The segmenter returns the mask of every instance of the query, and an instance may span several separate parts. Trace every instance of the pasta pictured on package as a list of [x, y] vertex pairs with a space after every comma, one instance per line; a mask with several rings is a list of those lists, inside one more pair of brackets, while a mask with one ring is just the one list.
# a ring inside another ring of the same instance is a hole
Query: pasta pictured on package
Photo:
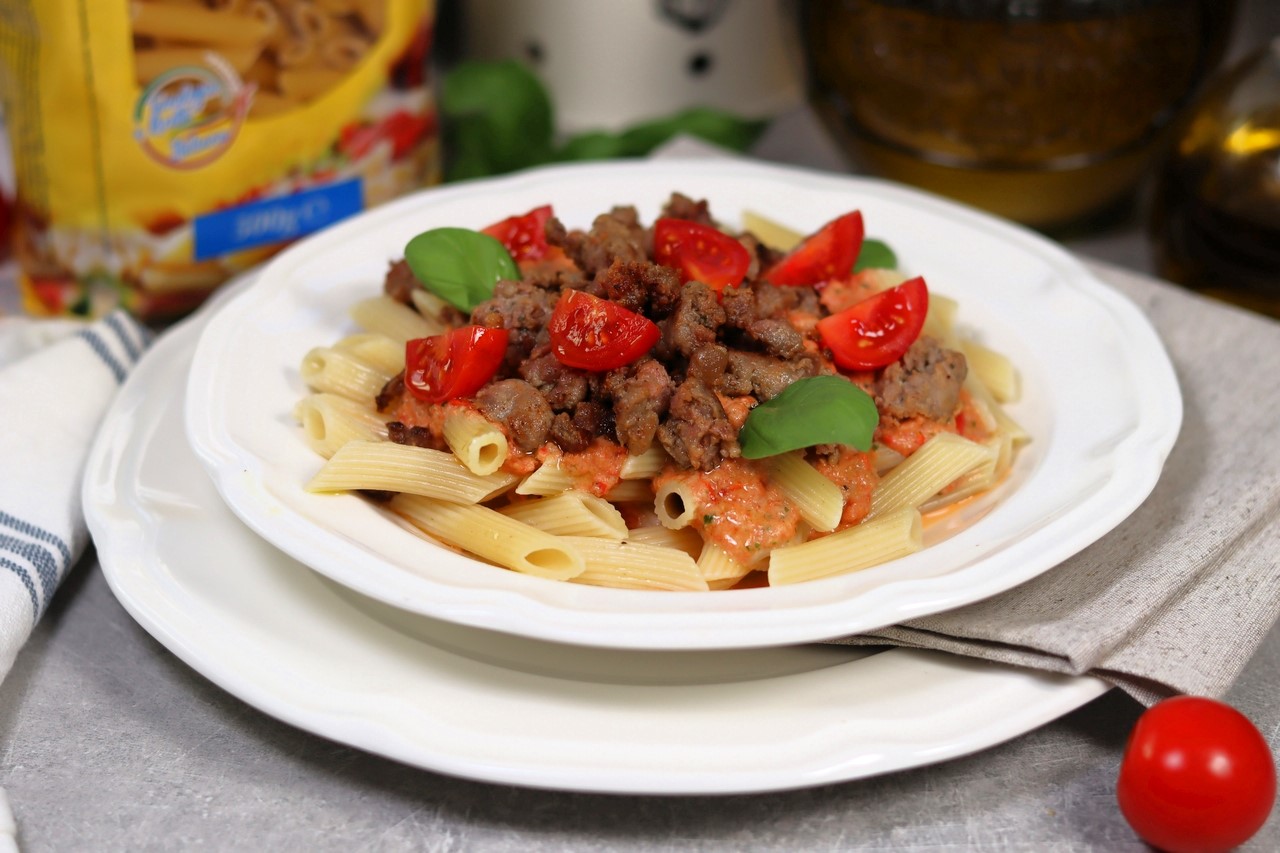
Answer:
[[434, 0], [13, 0], [0, 15], [0, 76], [17, 184], [15, 247], [25, 307], [34, 314], [98, 315], [121, 304], [146, 320], [160, 320], [190, 311], [227, 278], [258, 263], [290, 241], [414, 188], [439, 181], [437, 114], [426, 63], [434, 24]]

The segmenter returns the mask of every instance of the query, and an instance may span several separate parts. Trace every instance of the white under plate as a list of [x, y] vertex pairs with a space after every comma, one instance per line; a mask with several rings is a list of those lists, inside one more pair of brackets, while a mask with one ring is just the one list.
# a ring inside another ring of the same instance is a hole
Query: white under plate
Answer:
[[876, 653], [844, 647], [816, 646], [711, 652], [646, 652], [593, 649], [520, 639], [397, 611], [324, 579], [256, 537], [223, 506], [182, 437], [181, 401], [198, 325], [187, 324], [162, 338], [134, 371], [107, 416], [89, 461], [84, 491], [85, 512], [107, 581], [128, 612], [163, 645], [220, 687], [274, 717], [327, 738], [420, 767], [481, 780], [559, 789], [638, 793], [731, 793], [804, 787], [918, 766], [973, 752], [1031, 730], [1106, 692], [1101, 680], [1040, 674], [928, 652], [898, 649]]
[[[1181, 399], [1172, 367], [1154, 330], [1134, 305], [1099, 281], [1061, 248], [1028, 231], [934, 197], [881, 182], [750, 163], [700, 161], [562, 167], [428, 191], [374, 210], [297, 244], [265, 268], [257, 283], [216, 313], [200, 340], [192, 368], [186, 414], [188, 436], [229, 507], [265, 539], [333, 580], [389, 604], [445, 620], [547, 640], [618, 648], [677, 649], [741, 648], [819, 640], [864, 631], [968, 603], [1004, 591], [1045, 571], [1095, 541], [1129, 515], [1152, 489], [1181, 424]], [[297, 367], [308, 350], [353, 331], [345, 312], [355, 300], [378, 293], [389, 260], [400, 257], [407, 239], [425, 228], [448, 225], [477, 227], [549, 202], [566, 225], [583, 227], [616, 203], [634, 203], [647, 223], [674, 189], [709, 201], [714, 215], [733, 224], [750, 208], [804, 231], [857, 207], [863, 211], [869, 234], [891, 243], [908, 273], [924, 275], [934, 291], [959, 299], [959, 323], [1014, 360], [1023, 375], [1024, 398], [1012, 411], [1032, 435], [1003, 486], [927, 532], [924, 551], [870, 570], [795, 586], [711, 593], [664, 593], [605, 589], [553, 582], [496, 568], [425, 541], [358, 496], [309, 494], [303, 487], [322, 463], [305, 444], [290, 412], [305, 391]]]

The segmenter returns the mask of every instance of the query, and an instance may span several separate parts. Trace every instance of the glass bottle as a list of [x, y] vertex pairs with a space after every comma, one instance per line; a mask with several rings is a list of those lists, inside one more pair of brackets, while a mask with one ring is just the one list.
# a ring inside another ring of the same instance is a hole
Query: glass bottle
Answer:
[[1213, 80], [1197, 102], [1158, 178], [1150, 212], [1150, 229], [1156, 267], [1163, 277], [1197, 290], [1280, 317], [1280, 37], [1242, 60]]

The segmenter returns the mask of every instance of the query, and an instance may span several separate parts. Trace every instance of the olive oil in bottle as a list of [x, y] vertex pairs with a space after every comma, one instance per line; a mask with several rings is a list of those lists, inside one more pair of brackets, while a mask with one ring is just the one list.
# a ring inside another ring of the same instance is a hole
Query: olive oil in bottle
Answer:
[[1202, 96], [1162, 170], [1153, 199], [1150, 220], [1156, 268], [1167, 280], [1280, 318], [1280, 38], [1266, 48], [1242, 60], [1211, 83]]

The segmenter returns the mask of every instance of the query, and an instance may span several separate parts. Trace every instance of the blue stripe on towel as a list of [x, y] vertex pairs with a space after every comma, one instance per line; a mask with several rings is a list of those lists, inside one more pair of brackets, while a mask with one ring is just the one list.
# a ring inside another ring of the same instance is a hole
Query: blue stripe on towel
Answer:
[[0, 552], [6, 551], [24, 559], [34, 567], [40, 580], [44, 599], [46, 603], [52, 596], [60, 579], [61, 571], [52, 551], [48, 548], [37, 543], [0, 533]]
[[40, 613], [40, 608], [38, 595], [27, 569], [0, 556], [0, 567], [8, 570], [14, 573], [24, 585], [29, 594], [33, 608], [33, 623], [38, 620]]
[[125, 323], [120, 312], [113, 312], [104, 318], [105, 324], [114, 331], [132, 362], [136, 363], [139, 356], [140, 350], [126, 330]]
[[71, 550], [62, 538], [33, 524], [17, 518], [0, 509], [0, 524], [15, 530], [24, 535], [55, 546], [61, 554], [64, 568], [69, 566], [72, 560]]
[[86, 341], [93, 350], [113, 373], [118, 383], [123, 383], [126, 375], [126, 370], [114, 356], [101, 338], [91, 329], [83, 329], [75, 334]]

